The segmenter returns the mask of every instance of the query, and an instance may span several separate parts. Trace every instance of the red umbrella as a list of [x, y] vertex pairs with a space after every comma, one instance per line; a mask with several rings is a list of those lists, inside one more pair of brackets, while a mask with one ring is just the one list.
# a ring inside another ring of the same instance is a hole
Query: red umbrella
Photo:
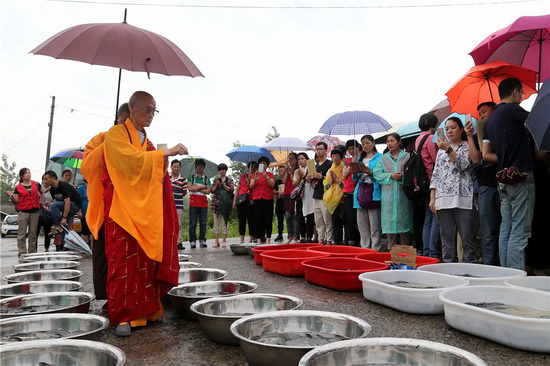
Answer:
[[456, 112], [460, 114], [470, 114], [476, 118], [478, 118], [477, 107], [480, 103], [488, 101], [500, 102], [500, 98], [498, 92], [498, 86], [500, 82], [508, 78], [514, 77], [518, 79], [522, 82], [523, 90], [525, 94], [523, 99], [527, 99], [532, 94], [536, 92], [536, 72], [519, 66], [513, 65], [500, 61], [494, 61], [487, 64], [472, 67], [465, 75], [452, 86], [446, 94], [448, 98], [450, 106], [450, 112]]
[[[203, 75], [182, 50], [171, 41], [160, 35], [128, 24], [125, 21], [121, 23], [101, 23], [77, 25], [60, 32], [33, 49], [30, 53], [49, 56], [59, 59], [64, 59], [84, 62], [94, 65], [101, 65], [114, 67], [131, 71], [140, 71], [150, 73], [156, 73], [166, 75], [178, 75], [195, 77]], [[119, 70], [119, 77], [117, 99], [117, 110], [119, 97], [121, 74]]]
[[477, 65], [497, 60], [501, 60], [512, 64], [519, 65], [539, 72], [538, 84], [550, 77], [550, 14], [538, 16], [527, 16], [521, 17], [508, 26], [492, 34], [475, 47], [470, 53]]

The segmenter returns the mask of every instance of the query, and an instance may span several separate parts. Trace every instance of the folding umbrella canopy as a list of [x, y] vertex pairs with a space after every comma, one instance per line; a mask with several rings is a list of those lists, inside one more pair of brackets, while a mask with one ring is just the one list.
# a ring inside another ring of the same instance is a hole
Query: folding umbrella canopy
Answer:
[[550, 151], [550, 78], [547, 78], [539, 92], [527, 119], [526, 123], [531, 132], [534, 137], [539, 150]]
[[369, 134], [386, 131], [392, 127], [385, 119], [369, 111], [349, 111], [347, 112], [339, 113], [329, 118], [321, 127], [318, 132], [333, 135], [346, 135]]
[[186, 156], [180, 160], [181, 164], [180, 175], [186, 178], [190, 177], [191, 175], [195, 174], [195, 164], [196, 160], [200, 159], [204, 160], [206, 164], [205, 168], [204, 173], [208, 178], [212, 178], [218, 174], [218, 169], [217, 171], [218, 164], [215, 163], [209, 160], [205, 159], [200, 156]]
[[438, 119], [438, 121], [442, 121], [444, 119], [451, 113], [448, 99], [444, 99], [430, 110], [429, 113], [433, 113]]
[[477, 107], [480, 103], [490, 101], [499, 102], [498, 86], [502, 80], [514, 77], [520, 80], [523, 86], [524, 95], [523, 99], [527, 98], [532, 94], [536, 92], [536, 72], [516, 65], [512, 65], [502, 61], [494, 61], [487, 64], [474, 66], [459, 80], [452, 86], [446, 94], [448, 98], [450, 106], [450, 111], [474, 116], [478, 116]]
[[247, 163], [251, 161], [257, 161], [261, 157], [265, 156], [272, 162], [276, 161], [272, 154], [265, 148], [254, 145], [242, 145], [233, 149], [226, 154], [232, 161], [236, 161], [240, 162]]
[[519, 18], [507, 27], [493, 33], [485, 39], [469, 53], [473, 58], [476, 65], [482, 64], [496, 60], [500, 60], [525, 67], [537, 71], [539, 75], [538, 79], [538, 83], [550, 77], [550, 14], [538, 16], [524, 16]]
[[[30, 53], [49, 56], [59, 59], [64, 59], [84, 62], [94, 65], [101, 65], [114, 67], [131, 71], [140, 71], [149, 73], [156, 73], [166, 75], [178, 75], [194, 77], [203, 75], [182, 50], [172, 42], [161, 35], [127, 24], [126, 19], [121, 23], [100, 23], [77, 25], [62, 31], [51, 37], [29, 52]], [[117, 110], [119, 100], [121, 73], [119, 69], [119, 74], [117, 98]]]
[[67, 150], [65, 151], [61, 151], [48, 159], [52, 161], [63, 165], [68, 167], [75, 168], [80, 168], [84, 155], [84, 151], [74, 150]]
[[298, 138], [292, 137], [278, 137], [272, 140], [271, 140], [261, 147], [271, 150], [301, 151], [309, 150], [311, 149], [306, 142]]
[[308, 146], [312, 149], [315, 149], [315, 146], [320, 142], [324, 142], [327, 144], [329, 153], [335, 146], [340, 145], [345, 145], [345, 142], [342, 141], [338, 138], [334, 136], [324, 135], [316, 135], [307, 141]]

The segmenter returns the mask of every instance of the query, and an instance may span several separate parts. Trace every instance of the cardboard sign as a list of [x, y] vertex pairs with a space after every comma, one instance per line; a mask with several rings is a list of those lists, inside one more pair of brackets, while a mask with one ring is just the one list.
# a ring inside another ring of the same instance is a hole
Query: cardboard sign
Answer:
[[307, 162], [307, 167], [308, 169], [307, 174], [312, 176], [314, 175], [316, 171], [315, 166], [315, 161], [313, 159], [309, 159]]
[[392, 263], [398, 264], [402, 263], [414, 269], [416, 268], [416, 250], [413, 246], [405, 245], [394, 245], [391, 249], [391, 259]]

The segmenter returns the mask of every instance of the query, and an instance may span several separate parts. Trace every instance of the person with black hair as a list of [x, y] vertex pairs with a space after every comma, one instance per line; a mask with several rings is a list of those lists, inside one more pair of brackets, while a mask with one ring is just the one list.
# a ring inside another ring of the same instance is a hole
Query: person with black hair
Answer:
[[296, 206], [296, 202], [289, 197], [293, 189], [293, 179], [295, 171], [298, 169], [298, 161], [297, 163], [298, 155], [292, 151], [288, 156], [288, 160], [282, 177], [282, 184], [284, 184], [283, 199], [283, 208], [287, 225], [288, 240], [287, 244], [298, 242], [300, 234], [298, 231], [297, 221], [295, 218]]
[[345, 225], [344, 244], [354, 246], [359, 245], [359, 232], [357, 226], [357, 213], [353, 206], [354, 200], [354, 191], [357, 183], [353, 179], [353, 175], [349, 164], [357, 160], [359, 154], [362, 149], [361, 145], [356, 139], [351, 139], [346, 142], [345, 149], [350, 157], [344, 159], [345, 165], [343, 171], [344, 184], [343, 188], [344, 196], [342, 215]]
[[525, 266], [525, 251], [531, 231], [535, 197], [535, 182], [534, 177], [535, 161], [534, 152], [528, 137], [525, 122], [529, 113], [519, 105], [525, 95], [521, 81], [515, 78], [509, 78], [502, 81], [498, 88], [501, 101], [489, 118], [485, 126], [483, 146], [483, 156], [485, 160], [497, 163], [503, 177], [511, 176], [515, 179], [499, 181], [502, 220], [500, 228], [499, 243], [499, 256], [501, 266], [523, 270]]
[[[258, 170], [258, 163], [255, 161], [250, 161], [247, 165], [249, 171], [241, 175], [233, 200], [233, 209], [237, 208], [239, 227], [240, 243], [244, 244], [247, 223], [248, 221], [249, 237], [250, 235], [249, 242], [251, 244], [255, 237], [255, 231], [254, 208], [251, 202], [251, 193], [250, 184], [251, 176]], [[246, 197], [247, 198], [238, 204], [237, 205], [238, 196]]]
[[187, 193], [188, 187], [188, 183], [185, 177], [184, 177], [179, 174], [181, 167], [181, 161], [177, 159], [173, 159], [171, 163], [171, 171], [170, 176], [172, 192], [173, 193], [176, 210], [178, 218], [178, 226], [179, 224], [177, 246], [178, 250], [184, 250], [185, 248], [182, 242], [182, 229], [184, 206], [183, 198]]
[[413, 207], [412, 202], [405, 195], [402, 185], [403, 173], [405, 165], [411, 155], [401, 148], [401, 136], [395, 132], [388, 135], [386, 142], [388, 150], [379, 160], [374, 170], [374, 178], [381, 186], [381, 214], [382, 232], [388, 235], [388, 250], [397, 242], [398, 235], [401, 239], [401, 245], [411, 245], [411, 233], [413, 230]]
[[[325, 196], [332, 185], [339, 185], [342, 189], [344, 186], [344, 178], [343, 174], [344, 164], [344, 152], [345, 146], [341, 145], [337, 145], [331, 151], [332, 164], [323, 183], [325, 187]], [[343, 190], [342, 195], [340, 200], [336, 206], [332, 209], [331, 206], [327, 206], [328, 210], [331, 215], [332, 225], [332, 237], [333, 239], [331, 244], [338, 245], [344, 244], [344, 234], [345, 218], [343, 198]]]
[[218, 164], [218, 171], [220, 176], [215, 178], [213, 182], [211, 191], [212, 193], [211, 208], [214, 220], [214, 228], [215, 242], [214, 247], [220, 247], [219, 236], [220, 238], [220, 225], [222, 226], [221, 230], [223, 235], [221, 245], [222, 248], [226, 248], [229, 217], [232, 209], [232, 205], [234, 189], [234, 183], [232, 178], [226, 175], [228, 167], [225, 163]]
[[467, 141], [467, 137], [461, 120], [456, 117], [449, 117], [445, 124], [446, 138], [440, 137], [437, 142], [438, 152], [430, 186], [430, 208], [433, 214], [437, 214], [441, 229], [442, 253], [442, 262], [457, 262], [457, 231], [460, 235], [463, 249], [462, 262], [467, 263], [472, 263], [476, 261], [475, 224], [476, 214], [474, 200], [473, 166]]
[[[422, 140], [425, 140], [421, 148], [420, 157], [424, 166], [428, 179], [431, 180], [437, 154], [438, 147], [432, 140], [437, 127], [439, 123], [438, 118], [432, 113], [426, 113], [421, 116], [418, 123], [419, 128], [422, 131], [415, 141], [415, 151], [419, 151]], [[435, 258], [441, 258], [441, 248], [440, 227], [437, 217], [432, 212], [429, 206], [429, 196], [424, 198], [425, 213], [424, 224], [422, 230], [422, 236], [423, 248], [422, 255]]]
[[[381, 192], [381, 188], [379, 183], [374, 178], [373, 172], [382, 155], [377, 151], [374, 138], [370, 135], [364, 135], [361, 139], [362, 147], [362, 151], [357, 161], [362, 163], [359, 168], [358, 173], [354, 174], [354, 178], [357, 182], [354, 192], [354, 207], [357, 211], [357, 224], [360, 234], [360, 246], [364, 248], [370, 248], [381, 252], [387, 249], [382, 247], [381, 236], [381, 212], [380, 208]], [[359, 202], [359, 192], [361, 184], [372, 184], [373, 189], [372, 200], [378, 203], [378, 207], [362, 208]]]
[[273, 174], [267, 171], [270, 162], [267, 157], [262, 156], [258, 161], [259, 166], [258, 171], [251, 175], [250, 188], [252, 191], [252, 196], [254, 211], [256, 218], [255, 232], [257, 237], [258, 244], [264, 242], [269, 244], [270, 242], [272, 231], [274, 193], [273, 189], [275, 184], [275, 179]]
[[[37, 252], [37, 230], [39, 219], [39, 210], [43, 201], [43, 195], [40, 183], [31, 180], [31, 173], [29, 168], [22, 168], [19, 172], [19, 182], [15, 187], [13, 191], [4, 191], [15, 205], [18, 212], [18, 231], [17, 242], [19, 259], [24, 254]], [[28, 233], [28, 248], [26, 244], [26, 237]]]
[[197, 237], [196, 232], [197, 220], [199, 223], [199, 239], [201, 248], [207, 248], [206, 237], [206, 230], [208, 203], [208, 196], [211, 192], [211, 181], [204, 173], [206, 162], [202, 159], [197, 159], [195, 162], [195, 173], [188, 178], [188, 189], [190, 197], [189, 204], [189, 231], [190, 245], [191, 249], [196, 248], [196, 241]]
[[324, 142], [320, 142], [315, 146], [316, 172], [307, 172], [306, 181], [311, 183], [314, 189], [313, 194], [314, 213], [315, 223], [319, 243], [324, 244], [329, 244], [333, 241], [332, 222], [331, 215], [328, 210], [323, 201], [324, 190], [323, 181], [332, 164], [330, 160], [327, 157], [328, 145]]

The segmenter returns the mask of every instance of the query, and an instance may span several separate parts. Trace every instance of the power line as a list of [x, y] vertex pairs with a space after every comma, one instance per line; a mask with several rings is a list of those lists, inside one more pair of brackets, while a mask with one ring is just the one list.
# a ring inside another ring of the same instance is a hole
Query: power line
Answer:
[[167, 7], [194, 8], [236, 9], [382, 9], [405, 8], [426, 8], [447, 7], [470, 6], [499, 5], [503, 5], [517, 3], [524, 3], [539, 2], [544, 0], [525, 0], [495, 1], [460, 3], [440, 4], [418, 4], [396, 5], [375, 5], [343, 6], [268, 6], [246, 5], [209, 5], [187, 4], [173, 4], [151, 3], [120, 2], [108, 1], [75, 0], [47, 0], [45, 1], [72, 3], [111, 5]]
[[22, 142], [35, 131], [39, 128], [37, 127], [41, 127], [43, 122], [40, 122], [39, 124], [20, 140], [14, 145], [3, 152], [5, 153], [11, 150], [17, 146]]
[[16, 130], [16, 126], [20, 125], [40, 108], [41, 108], [46, 104], [47, 100], [43, 100], [45, 101], [38, 105], [34, 108], [34, 109], [22, 118], [16, 122], [14, 123], [5, 130], [2, 133], [3, 138], [11, 132]]

